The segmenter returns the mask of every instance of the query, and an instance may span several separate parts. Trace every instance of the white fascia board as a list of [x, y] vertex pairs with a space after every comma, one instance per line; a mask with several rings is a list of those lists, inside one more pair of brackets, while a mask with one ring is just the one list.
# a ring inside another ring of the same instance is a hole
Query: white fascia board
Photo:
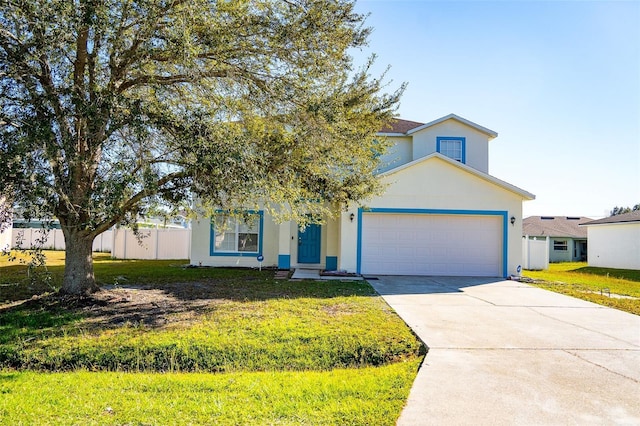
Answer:
[[627, 225], [640, 224], [640, 220], [633, 220], [635, 221], [617, 222], [611, 222], [603, 223], [591, 224], [587, 223], [577, 225], [579, 226], [585, 226], [587, 227], [592, 226], [597, 227], [601, 226], [620, 225]]
[[535, 200], [535, 195], [515, 186], [469, 166], [438, 153], [432, 153], [432, 154], [404, 164], [380, 174], [379, 177], [389, 176], [405, 169], [413, 166], [421, 162], [427, 161], [433, 158], [436, 158], [446, 162], [455, 167], [460, 168], [480, 178], [521, 196], [526, 200]]

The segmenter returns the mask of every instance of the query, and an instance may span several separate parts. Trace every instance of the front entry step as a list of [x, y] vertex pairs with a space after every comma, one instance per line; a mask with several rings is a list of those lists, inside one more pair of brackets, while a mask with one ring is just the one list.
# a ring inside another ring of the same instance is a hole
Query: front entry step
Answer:
[[331, 273], [321, 274], [321, 270], [317, 269], [296, 268], [291, 278], [292, 279], [328, 280], [349, 281], [358, 281], [363, 280], [362, 276], [350, 274], [340, 274], [335, 271], [331, 271]]
[[290, 279], [310, 279], [319, 280], [320, 278], [320, 270], [314, 269], [312, 269], [296, 268], [293, 275]]

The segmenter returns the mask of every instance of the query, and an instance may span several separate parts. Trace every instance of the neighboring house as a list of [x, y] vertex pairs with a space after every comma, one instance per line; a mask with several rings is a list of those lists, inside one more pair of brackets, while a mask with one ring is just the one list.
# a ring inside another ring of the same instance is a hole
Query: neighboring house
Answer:
[[370, 199], [365, 204], [344, 206], [323, 224], [309, 226], [302, 232], [295, 223], [287, 222], [278, 225], [262, 211], [253, 212], [255, 219], [249, 224], [237, 223], [232, 219], [222, 228], [223, 217], [194, 220], [191, 255], [191, 263], [195, 265], [226, 266], [257, 266], [257, 256], [263, 255], [263, 265], [285, 269], [302, 267], [353, 272], [363, 274], [406, 275], [479, 276], [504, 277], [516, 273], [522, 258], [522, 201], [534, 199], [534, 195], [488, 174], [488, 144], [498, 133], [458, 116], [451, 114], [426, 124], [399, 119], [379, 133], [394, 144], [383, 158], [379, 177], [387, 187], [384, 195]]
[[587, 233], [586, 228], [580, 227], [580, 224], [593, 220], [593, 219], [585, 217], [557, 216], [534, 216], [523, 219], [522, 236], [537, 239], [546, 239], [548, 236], [549, 244], [549, 262], [560, 262], [583, 261], [587, 261]]
[[588, 262], [589, 266], [640, 270], [640, 210], [587, 222], [580, 225], [588, 229], [589, 251]]

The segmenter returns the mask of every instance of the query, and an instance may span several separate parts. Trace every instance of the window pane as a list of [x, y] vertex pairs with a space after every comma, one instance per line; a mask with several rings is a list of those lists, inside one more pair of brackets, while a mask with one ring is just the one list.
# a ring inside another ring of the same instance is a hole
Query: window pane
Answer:
[[235, 222], [232, 218], [221, 216], [215, 217], [215, 251], [235, 251]]
[[554, 251], [567, 251], [568, 249], [568, 242], [566, 241], [559, 240], [555, 240], [553, 241], [554, 247]]
[[258, 231], [259, 220], [258, 219], [254, 214], [246, 223], [241, 220], [239, 220], [238, 228], [238, 232], [245, 233], [249, 232], [250, 233], [257, 233]]
[[233, 223], [233, 219], [230, 218], [225, 216], [216, 216], [215, 219], [215, 227], [216, 233], [220, 232], [224, 232], [224, 231], [229, 229], [233, 226], [234, 227], [235, 226]]
[[258, 233], [238, 233], [238, 252], [258, 252]]
[[227, 232], [220, 235], [221, 238], [219, 244], [216, 238], [216, 249], [220, 251], [235, 251], [235, 232]]
[[253, 214], [250, 219], [245, 222], [241, 221], [238, 225], [238, 238], [237, 251], [242, 252], [258, 252], [258, 240], [259, 216]]
[[260, 226], [259, 215], [251, 215], [247, 223], [241, 219], [222, 216], [217, 216], [214, 221], [214, 252], [220, 252], [232, 253], [239, 252], [251, 252], [258, 253]]
[[462, 161], [462, 141], [458, 140], [440, 140], [440, 153], [448, 157], [458, 161]]

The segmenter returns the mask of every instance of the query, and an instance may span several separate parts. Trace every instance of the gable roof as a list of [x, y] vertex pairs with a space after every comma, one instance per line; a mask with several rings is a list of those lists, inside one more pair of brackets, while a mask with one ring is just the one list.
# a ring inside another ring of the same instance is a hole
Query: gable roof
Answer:
[[481, 171], [436, 152], [426, 156], [417, 159], [381, 173], [379, 176], [382, 177], [391, 175], [418, 164], [433, 159], [439, 159], [453, 166], [463, 170], [475, 176], [516, 194], [520, 195], [524, 200], [531, 200], [535, 199], [535, 195]]
[[406, 133], [411, 134], [422, 130], [436, 125], [445, 121], [452, 119], [470, 127], [486, 135], [491, 139], [497, 137], [498, 133], [494, 131], [484, 127], [477, 124], [452, 113], [418, 127], [413, 128]]
[[423, 123], [401, 119], [396, 119], [392, 122], [382, 128], [378, 133], [390, 136], [395, 136], [410, 135], [441, 123], [451, 119], [470, 127], [488, 136], [489, 140], [498, 136], [498, 133], [494, 131], [470, 121], [455, 114], [452, 113], [427, 123]]
[[588, 226], [591, 225], [606, 224], [623, 223], [640, 222], [640, 210], [636, 210], [628, 213], [612, 216], [606, 218], [590, 221], [583, 224]]
[[522, 234], [530, 236], [568, 237], [573, 238], [587, 238], [587, 230], [578, 225], [594, 220], [587, 217], [547, 216], [532, 216], [524, 219], [523, 221]]

